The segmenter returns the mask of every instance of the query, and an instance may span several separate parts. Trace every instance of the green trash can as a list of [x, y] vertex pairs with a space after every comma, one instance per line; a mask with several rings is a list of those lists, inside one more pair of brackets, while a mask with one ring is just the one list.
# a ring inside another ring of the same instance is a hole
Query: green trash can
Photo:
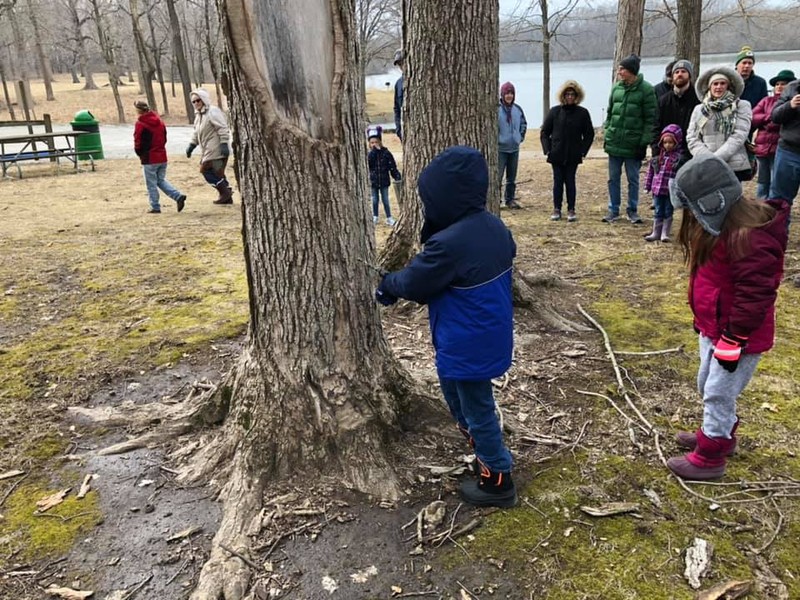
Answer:
[[82, 131], [87, 133], [76, 138], [75, 143], [75, 148], [78, 153], [78, 160], [87, 160], [91, 159], [96, 160], [104, 158], [101, 138], [99, 131], [99, 121], [97, 121], [89, 110], [81, 110], [75, 114], [74, 120], [70, 122], [73, 131]]

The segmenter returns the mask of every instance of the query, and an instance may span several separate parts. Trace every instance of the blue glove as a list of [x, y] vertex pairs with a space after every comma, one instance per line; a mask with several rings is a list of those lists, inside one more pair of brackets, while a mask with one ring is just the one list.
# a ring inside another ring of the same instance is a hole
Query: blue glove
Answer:
[[377, 302], [384, 306], [390, 306], [397, 302], [398, 298], [385, 292], [378, 287], [375, 292], [375, 298]]
[[221, 143], [220, 146], [220, 150], [222, 157], [227, 157], [230, 155], [230, 151], [229, 146], [227, 143]]
[[187, 158], [191, 158], [191, 156], [194, 150], [197, 146], [197, 144], [190, 143], [187, 147], [186, 150], [186, 154]]

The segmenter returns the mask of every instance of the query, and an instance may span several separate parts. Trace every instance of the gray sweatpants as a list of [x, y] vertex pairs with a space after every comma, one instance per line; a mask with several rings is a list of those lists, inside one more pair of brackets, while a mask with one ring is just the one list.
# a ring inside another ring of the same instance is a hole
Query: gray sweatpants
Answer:
[[709, 438], [723, 438], [730, 439], [730, 434], [736, 422], [736, 400], [751, 379], [761, 358], [761, 354], [742, 354], [737, 368], [732, 374], [725, 370], [713, 356], [714, 344], [712, 339], [699, 335], [700, 364], [697, 377], [697, 385], [704, 402], [704, 412], [702, 430]]

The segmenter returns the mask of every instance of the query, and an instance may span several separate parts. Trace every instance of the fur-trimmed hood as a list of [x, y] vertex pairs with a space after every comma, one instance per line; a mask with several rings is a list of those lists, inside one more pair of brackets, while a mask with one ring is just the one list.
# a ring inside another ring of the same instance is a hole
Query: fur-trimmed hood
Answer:
[[702, 102], [708, 92], [710, 79], [715, 73], [720, 73], [726, 76], [730, 82], [730, 89], [737, 98], [740, 98], [745, 88], [745, 82], [735, 69], [727, 66], [716, 66], [704, 71], [697, 80], [695, 87], [698, 97]]
[[561, 85], [556, 94], [556, 99], [560, 104], [564, 104], [564, 97], [563, 95], [566, 90], [570, 88], [574, 89], [576, 93], [576, 104], [580, 104], [584, 100], [585, 96], [584, 90], [577, 81], [571, 80], [567, 80]]

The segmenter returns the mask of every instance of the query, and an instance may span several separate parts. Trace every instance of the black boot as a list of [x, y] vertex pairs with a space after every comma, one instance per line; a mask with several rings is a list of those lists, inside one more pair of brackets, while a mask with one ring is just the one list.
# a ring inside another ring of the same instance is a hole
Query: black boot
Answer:
[[215, 204], [232, 204], [233, 202], [232, 198], [233, 192], [227, 180], [223, 179], [216, 185], [219, 197], [212, 202]]
[[478, 460], [480, 471], [479, 479], [467, 481], [461, 484], [460, 491], [461, 498], [466, 502], [475, 506], [493, 506], [503, 508], [510, 508], [517, 504], [517, 498], [516, 489], [510, 473], [493, 472]]

